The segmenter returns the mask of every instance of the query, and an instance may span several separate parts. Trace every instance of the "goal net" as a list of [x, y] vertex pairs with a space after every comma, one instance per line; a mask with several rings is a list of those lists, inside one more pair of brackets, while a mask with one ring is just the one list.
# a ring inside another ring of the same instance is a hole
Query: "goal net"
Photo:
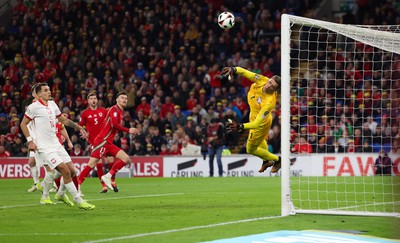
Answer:
[[[282, 57], [281, 118], [282, 142], [281, 146], [282, 162], [282, 215], [305, 213], [357, 215], [400, 216], [400, 175], [398, 166], [400, 162], [400, 134], [398, 128], [400, 124], [400, 26], [357, 26], [340, 24], [289, 15], [282, 15]], [[289, 157], [295, 157], [296, 161], [290, 161]]]

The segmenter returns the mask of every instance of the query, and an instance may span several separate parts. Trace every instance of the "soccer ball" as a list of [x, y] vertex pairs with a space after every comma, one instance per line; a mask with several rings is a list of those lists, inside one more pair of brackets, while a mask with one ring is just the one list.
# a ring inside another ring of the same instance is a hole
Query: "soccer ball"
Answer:
[[233, 27], [235, 23], [235, 18], [233, 14], [225, 11], [226, 12], [222, 12], [218, 17], [218, 25], [223, 29], [229, 29]]

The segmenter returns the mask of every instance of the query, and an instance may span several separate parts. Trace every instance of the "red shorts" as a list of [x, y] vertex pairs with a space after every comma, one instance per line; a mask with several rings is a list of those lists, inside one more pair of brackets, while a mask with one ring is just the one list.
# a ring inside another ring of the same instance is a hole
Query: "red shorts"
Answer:
[[102, 139], [96, 139], [92, 147], [92, 151], [90, 156], [95, 158], [100, 159], [105, 156], [110, 156], [115, 157], [117, 154], [121, 149], [112, 143], [110, 143]]

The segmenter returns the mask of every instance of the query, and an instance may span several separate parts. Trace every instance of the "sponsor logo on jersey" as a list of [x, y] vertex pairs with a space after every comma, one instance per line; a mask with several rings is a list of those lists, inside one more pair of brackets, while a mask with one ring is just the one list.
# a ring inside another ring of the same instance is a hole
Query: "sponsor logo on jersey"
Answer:
[[269, 112], [270, 111], [266, 111], [261, 117], [264, 119], [268, 116]]

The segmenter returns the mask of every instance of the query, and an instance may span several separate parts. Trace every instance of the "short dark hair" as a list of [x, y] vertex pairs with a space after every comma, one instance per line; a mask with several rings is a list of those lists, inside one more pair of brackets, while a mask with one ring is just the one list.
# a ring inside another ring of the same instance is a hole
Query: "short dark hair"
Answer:
[[281, 86], [281, 80], [280, 76], [276, 75], [275, 74], [272, 78], [276, 81], [276, 83], [280, 84], [278, 85]]
[[32, 85], [31, 90], [31, 92], [34, 92], [36, 87], [39, 83], [34, 83], [36, 84]]
[[123, 91], [118, 92], [116, 96], [117, 99], [120, 95], [126, 95], [127, 97], [127, 93], [124, 89]]
[[96, 91], [92, 91], [88, 93], [90, 94], [87, 95], [87, 99], [88, 99], [92, 96], [96, 96], [97, 98], [97, 94]]
[[39, 90], [40, 92], [43, 86], [48, 86], [48, 84], [44, 82], [42, 83], [37, 83], [35, 87], [35, 93], [38, 94]]

